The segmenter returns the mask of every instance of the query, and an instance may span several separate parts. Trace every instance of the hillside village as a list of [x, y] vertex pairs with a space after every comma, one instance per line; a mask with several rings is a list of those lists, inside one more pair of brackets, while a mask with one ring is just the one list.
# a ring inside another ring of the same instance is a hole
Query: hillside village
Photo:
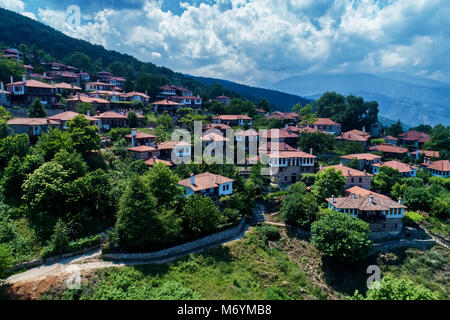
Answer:
[[[57, 256], [102, 243], [103, 252], [112, 254], [159, 251], [235, 227], [244, 219], [252, 226], [285, 226], [312, 234], [311, 243], [324, 255], [346, 262], [353, 262], [366, 257], [373, 245], [431, 236], [448, 243], [450, 204], [450, 127], [446, 124], [433, 127], [422, 126], [405, 131], [400, 121], [386, 128], [377, 119], [377, 103], [329, 92], [311, 104], [293, 106], [291, 113], [273, 110], [265, 98], [258, 103], [221, 95], [207, 97], [176, 83], [162, 84], [156, 93], [128, 91], [128, 79], [108, 71], [88, 73], [79, 68], [52, 61], [41, 61], [39, 66], [24, 64], [24, 54], [15, 48], [4, 48], [0, 58], [5, 68], [24, 70], [20, 78], [11, 77], [9, 82], [0, 82], [0, 182], [2, 227], [12, 231], [7, 236], [0, 232], [0, 241], [8, 244], [9, 266], [0, 273], [4, 278], [13, 266], [30, 260]], [[244, 145], [244, 161], [223, 164], [209, 163], [205, 157], [201, 164], [195, 163], [195, 147], [199, 143], [202, 153], [212, 149], [211, 157], [228, 149]], [[361, 237], [346, 249], [336, 249], [326, 240], [349, 241], [326, 221], [343, 216], [341, 223]], [[175, 129], [183, 129], [194, 135], [190, 141], [171, 140]], [[194, 129], [196, 120], [201, 123], [200, 136]], [[257, 209], [262, 207], [263, 219], [256, 218]], [[174, 162], [174, 157], [184, 159], [181, 163]], [[261, 175], [262, 169], [267, 169], [267, 175]]]

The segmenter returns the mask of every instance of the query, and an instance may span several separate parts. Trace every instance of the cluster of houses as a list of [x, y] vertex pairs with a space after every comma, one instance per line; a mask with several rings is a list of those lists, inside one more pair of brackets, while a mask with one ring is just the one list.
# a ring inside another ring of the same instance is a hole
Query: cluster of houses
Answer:
[[[416, 131], [408, 131], [396, 137], [384, 136], [384, 144], [371, 145], [371, 137], [382, 137], [382, 125], [376, 122], [367, 132], [365, 128], [343, 132], [342, 125], [328, 118], [319, 118], [313, 123], [302, 125], [300, 115], [293, 112], [288, 113], [277, 111], [270, 114], [263, 110], [257, 110], [259, 116], [280, 120], [283, 128], [256, 131], [252, 129], [253, 119], [247, 115], [215, 115], [209, 124], [203, 126], [201, 140], [203, 148], [225, 151], [228, 143], [243, 145], [246, 153], [257, 156], [249, 156], [239, 165], [250, 166], [265, 158], [271, 183], [283, 187], [300, 181], [302, 175], [332, 168], [341, 172], [346, 179], [345, 196], [326, 199], [329, 209], [349, 213], [370, 223], [373, 236], [397, 235], [401, 230], [403, 214], [407, 208], [400, 201], [395, 201], [386, 196], [371, 191], [372, 178], [379, 173], [382, 166], [396, 169], [404, 177], [415, 177], [419, 169], [429, 171], [433, 176], [450, 177], [450, 160], [439, 160], [439, 151], [423, 150], [423, 144], [431, 139], [428, 134]], [[126, 79], [115, 76], [108, 72], [99, 72], [93, 76], [75, 68], [57, 63], [45, 64], [47, 72], [42, 75], [34, 74], [32, 67], [28, 66], [29, 74], [18, 81], [11, 80], [9, 84], [0, 84], [0, 105], [27, 104], [37, 97], [47, 106], [57, 104], [57, 94], [64, 94], [67, 98], [66, 111], [46, 118], [15, 118], [8, 121], [8, 127], [11, 133], [25, 133], [35, 138], [50, 128], [67, 129], [67, 122], [79, 115], [75, 110], [79, 103], [90, 103], [96, 113], [84, 115], [92, 125], [98, 126], [100, 131], [108, 131], [114, 128], [129, 126], [128, 112], [135, 111], [145, 127], [145, 118], [141, 110], [131, 110], [129, 102], [139, 101], [146, 105], [150, 104], [150, 97], [147, 93], [133, 92], [126, 93], [123, 89]], [[191, 143], [176, 141], [156, 142], [156, 136], [133, 129], [131, 134], [124, 136], [130, 145], [128, 150], [130, 154], [150, 167], [162, 162], [170, 167], [176, 166], [171, 155], [190, 160], [193, 154]], [[365, 153], [343, 155], [339, 165], [325, 167], [319, 166], [312, 150], [300, 150], [296, 145], [301, 134], [319, 132], [331, 135], [337, 140], [357, 142], [364, 146]], [[151, 104], [158, 113], [167, 112], [174, 116], [179, 108], [202, 108], [202, 98], [194, 95], [192, 90], [174, 85], [164, 85]], [[186, 196], [197, 193], [216, 198], [233, 193], [233, 179], [206, 172], [180, 181], [179, 185], [184, 188]], [[424, 161], [419, 167], [402, 162], [406, 154], [416, 160], [423, 156]], [[3, 57], [20, 61], [23, 57], [20, 52], [4, 50]], [[233, 127], [241, 127], [233, 136], [234, 141], [230, 141], [225, 132]], [[219, 96], [215, 100], [226, 105], [230, 103], [231, 97]], [[359, 164], [355, 169], [355, 159]]]

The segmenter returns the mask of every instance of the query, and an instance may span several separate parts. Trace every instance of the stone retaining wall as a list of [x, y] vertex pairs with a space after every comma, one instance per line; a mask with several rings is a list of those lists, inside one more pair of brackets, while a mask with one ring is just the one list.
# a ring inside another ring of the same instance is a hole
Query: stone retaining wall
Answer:
[[210, 245], [231, 240], [241, 234], [245, 225], [245, 216], [238, 226], [202, 238], [197, 240], [156, 252], [147, 253], [109, 254], [102, 253], [102, 259], [107, 261], [114, 260], [151, 260], [166, 259], [193, 251]]
[[399, 248], [404, 247], [411, 247], [418, 248], [423, 250], [435, 244], [435, 241], [432, 239], [421, 240], [417, 239], [411, 240], [400, 239], [402, 240], [397, 240], [384, 243], [375, 243], [372, 248], [369, 255], [382, 251], [388, 251]]

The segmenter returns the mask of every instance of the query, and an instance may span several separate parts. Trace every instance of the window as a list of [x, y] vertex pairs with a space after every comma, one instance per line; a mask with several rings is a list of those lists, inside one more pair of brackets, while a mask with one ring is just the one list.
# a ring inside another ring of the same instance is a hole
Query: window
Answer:
[[359, 182], [362, 183], [362, 178], [359, 178]]

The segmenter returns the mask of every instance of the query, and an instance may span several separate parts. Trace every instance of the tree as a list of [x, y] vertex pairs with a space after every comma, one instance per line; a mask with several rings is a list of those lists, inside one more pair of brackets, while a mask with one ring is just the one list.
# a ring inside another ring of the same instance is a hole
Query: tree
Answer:
[[29, 117], [34, 118], [43, 118], [47, 117], [47, 113], [45, 110], [44, 106], [39, 98], [34, 98], [29, 108], [29, 112], [28, 113]]
[[314, 113], [313, 109], [314, 109], [312, 105], [310, 104], [308, 104], [303, 107], [298, 109], [297, 113], [302, 117], [302, 119], [301, 123], [304, 124], [312, 124], [317, 121], [317, 117], [316, 113]]
[[164, 129], [169, 130], [173, 128], [173, 121], [169, 114], [166, 111], [163, 115], [157, 118], [157, 124], [158, 126], [162, 126]]
[[76, 107], [76, 111], [81, 114], [87, 115], [89, 110], [91, 115], [93, 115], [95, 114], [95, 110], [92, 104], [91, 103], [81, 102], [79, 103], [78, 103]]
[[313, 194], [316, 196], [318, 200], [323, 201], [333, 195], [338, 196], [342, 194], [346, 183], [346, 179], [341, 172], [334, 169], [334, 168], [330, 168], [320, 172], [316, 175], [316, 179], [312, 189]]
[[0, 181], [1, 190], [3, 191], [3, 195], [6, 203], [12, 205], [16, 205], [20, 202], [22, 195], [22, 185], [25, 179], [25, 175], [22, 169], [22, 162], [19, 157], [15, 156], [10, 160], [8, 165], [5, 169], [2, 177]]
[[258, 109], [261, 109], [267, 112], [270, 112], [270, 105], [269, 101], [265, 98], [263, 98], [258, 104]]
[[65, 224], [61, 218], [59, 218], [56, 223], [51, 238], [48, 251], [49, 250], [52, 254], [61, 254], [66, 252], [69, 251], [69, 242], [70, 244], [69, 231], [67, 225]]
[[353, 159], [346, 163], [345, 165], [350, 168], [352, 168], [358, 170], [359, 170], [361, 166], [360, 162], [357, 158], [353, 158]]
[[64, 203], [67, 196], [67, 183], [66, 183], [68, 175], [67, 173], [60, 164], [53, 162], [47, 162], [32, 173], [24, 183], [22, 187], [24, 192], [23, 198], [29, 206], [34, 212], [47, 212], [53, 214], [58, 214], [64, 212]]
[[163, 163], [156, 163], [146, 176], [146, 181], [148, 181], [149, 186], [152, 193], [156, 198], [158, 202], [158, 205], [167, 207], [176, 205], [179, 201], [182, 195], [182, 191], [178, 186], [179, 179], [167, 165]]
[[127, 116], [130, 129], [131, 128], [135, 128], [137, 127], [139, 123], [138, 121], [138, 117], [136, 113], [134, 112], [129, 112]]
[[120, 245], [125, 248], [139, 250], [156, 248], [165, 241], [164, 237], [162, 224], [158, 215], [157, 200], [152, 194], [150, 189], [141, 176], [134, 175], [130, 180], [128, 185], [120, 200], [118, 215], [116, 226]]
[[214, 203], [210, 198], [200, 195], [195, 195], [188, 197], [185, 203], [182, 214], [182, 223], [186, 232], [190, 234], [200, 234], [210, 232], [215, 230], [217, 226], [221, 223], [222, 217], [220, 212]]
[[68, 131], [71, 138], [73, 142], [73, 147], [78, 151], [84, 155], [93, 150], [99, 150], [100, 148], [101, 139], [98, 133], [98, 128], [95, 126], [91, 126], [89, 120], [82, 115], [75, 116], [75, 118], [68, 122]]
[[9, 269], [13, 266], [13, 260], [12, 253], [9, 247], [5, 244], [0, 244], [0, 279], [5, 278], [8, 273]]
[[52, 161], [60, 164], [67, 173], [67, 177], [68, 181], [72, 181], [85, 175], [88, 169], [87, 165], [78, 152], [74, 152], [70, 153], [63, 149], [56, 154]]
[[314, 154], [318, 154], [332, 150], [334, 146], [334, 137], [329, 134], [318, 132], [311, 133], [302, 133], [299, 138], [298, 145], [303, 151], [308, 152], [312, 147]]
[[390, 136], [396, 137], [402, 133], [403, 131], [403, 127], [399, 119], [397, 122], [393, 124], [385, 130], [385, 134], [388, 135], [392, 135]]
[[379, 172], [378, 173], [375, 177], [373, 182], [374, 184], [374, 189], [381, 193], [389, 195], [392, 191], [393, 186], [401, 179], [399, 171], [390, 167], [384, 166], [383, 166], [379, 168]]
[[33, 150], [35, 154], [41, 154], [45, 161], [49, 161], [53, 159], [56, 154], [61, 150], [65, 150], [70, 153], [74, 151], [73, 142], [70, 135], [68, 131], [63, 131], [56, 128], [43, 133], [39, 139]]
[[29, 143], [29, 139], [28, 135], [24, 134], [20, 134], [18, 135], [12, 135], [5, 137], [7, 138], [0, 139], [0, 170], [2, 170], [9, 162], [12, 157], [17, 156], [20, 158], [24, 157], [28, 151]]
[[317, 202], [313, 194], [309, 194], [294, 193], [286, 195], [286, 198], [282, 201], [281, 208], [281, 217], [283, 221], [287, 224], [300, 227], [309, 229], [312, 222], [316, 219], [316, 215], [319, 209]]
[[94, 72], [94, 69], [92, 61], [90, 57], [84, 53], [82, 52], [77, 52], [79, 51], [75, 52], [69, 57], [65, 60], [66, 63], [72, 66], [78, 67], [79, 68], [86, 72], [90, 72], [90, 73]]
[[163, 126], [162, 125], [158, 125], [160, 126], [156, 127], [154, 134], [156, 136], [155, 141], [158, 145], [159, 144], [162, 142], [166, 141], [166, 132]]
[[424, 146], [424, 148], [428, 149], [429, 150], [435, 150], [439, 151], [443, 150], [447, 150], [447, 153], [450, 148], [450, 126], [445, 126], [441, 124], [437, 124], [431, 131], [430, 134], [430, 141], [426, 142]]
[[404, 205], [408, 207], [408, 209], [414, 211], [421, 210], [427, 212], [429, 212], [433, 203], [433, 197], [426, 188], [422, 188], [408, 187], [404, 192], [404, 197], [403, 201]]
[[11, 75], [17, 82], [17, 79], [22, 79], [22, 77], [25, 73], [25, 70], [23, 66], [15, 61], [4, 59], [0, 59], [0, 81], [1, 81], [5, 83], [9, 83], [10, 81]]
[[[382, 278], [379, 288], [371, 287], [366, 293], [367, 298], [364, 300], [437, 300], [437, 295], [430, 290], [421, 285], [416, 284], [406, 277], [398, 277], [391, 274], [388, 274]], [[354, 297], [357, 299], [365, 299], [356, 290]]]
[[348, 214], [334, 211], [323, 216], [317, 221], [312, 223], [311, 230], [312, 233], [311, 242], [326, 256], [340, 260], [344, 262], [355, 262], [364, 258], [371, 248], [372, 243], [369, 238], [370, 234], [369, 224]]

